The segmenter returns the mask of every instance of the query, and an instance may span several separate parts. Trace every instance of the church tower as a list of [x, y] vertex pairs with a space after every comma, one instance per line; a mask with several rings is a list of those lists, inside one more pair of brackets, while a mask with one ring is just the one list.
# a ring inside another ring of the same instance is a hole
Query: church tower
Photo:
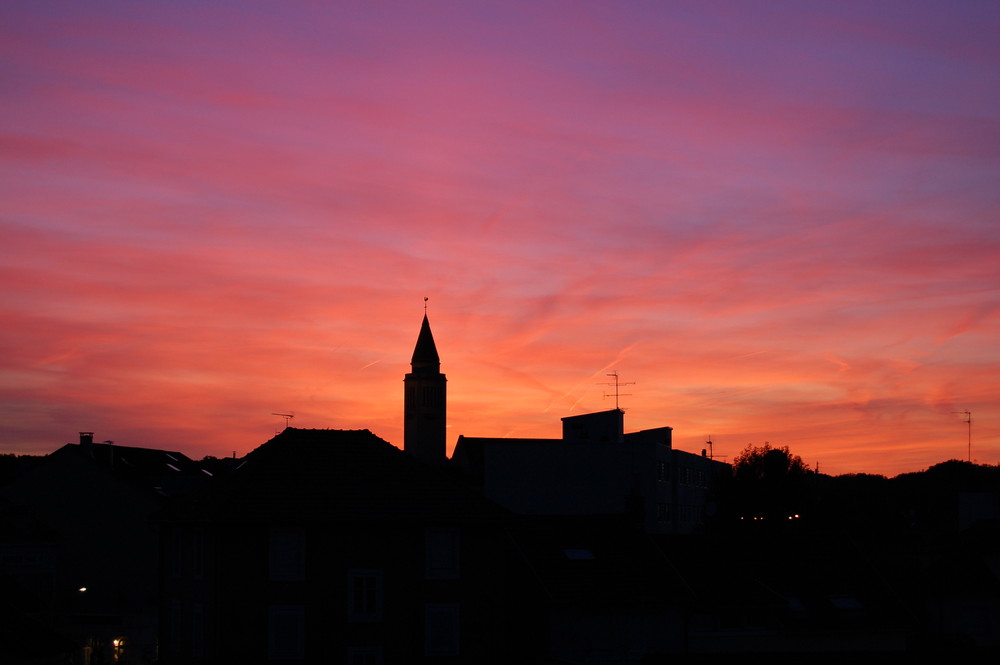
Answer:
[[446, 376], [440, 372], [440, 361], [427, 316], [426, 310], [411, 361], [411, 372], [405, 375], [404, 384], [404, 451], [432, 466], [441, 466], [446, 460]]

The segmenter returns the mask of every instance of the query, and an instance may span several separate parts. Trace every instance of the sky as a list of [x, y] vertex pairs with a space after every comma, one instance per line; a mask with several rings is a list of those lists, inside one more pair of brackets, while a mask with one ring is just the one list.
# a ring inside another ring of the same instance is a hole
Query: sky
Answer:
[[448, 381], [449, 452], [459, 436], [559, 437], [562, 417], [613, 408], [616, 372], [627, 431], [671, 425], [675, 448], [699, 453], [711, 437], [716, 458], [731, 460], [747, 445], [784, 445], [820, 472], [899, 474], [970, 456], [979, 463], [1000, 464], [1000, 42], [1000, 2], [694, 2], [675, 1], [330, 2], [12, 2], [0, 6], [0, 453], [45, 454], [91, 430], [97, 441], [181, 451], [192, 457], [245, 455], [289, 423], [297, 427], [367, 429], [401, 447], [403, 384], [425, 305]]

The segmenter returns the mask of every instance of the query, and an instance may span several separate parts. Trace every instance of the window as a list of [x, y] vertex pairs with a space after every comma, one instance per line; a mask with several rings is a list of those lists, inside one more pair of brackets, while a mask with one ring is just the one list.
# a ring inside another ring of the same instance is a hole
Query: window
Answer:
[[430, 579], [455, 579], [459, 577], [459, 530], [451, 528], [433, 528], [427, 530], [425, 534], [425, 547], [426, 577]]
[[348, 665], [382, 665], [383, 661], [383, 651], [381, 646], [373, 646], [371, 647], [353, 647], [348, 649], [348, 657], [347, 661]]
[[205, 561], [206, 537], [204, 529], [200, 528], [193, 533], [193, 572], [195, 579], [203, 579], [205, 570]]
[[459, 604], [428, 604], [425, 608], [425, 650], [427, 655], [437, 655], [446, 656], [459, 654]]
[[170, 575], [174, 578], [180, 578], [182, 574], [183, 560], [183, 551], [184, 539], [180, 528], [175, 528], [170, 535], [170, 550], [169, 554], [170, 568]]
[[305, 579], [305, 538], [303, 528], [275, 528], [270, 530], [269, 547], [269, 576], [272, 581], [293, 581]]
[[442, 400], [440, 387], [435, 386], [424, 386], [422, 392], [422, 402], [421, 406], [435, 408], [439, 406]]
[[348, 572], [348, 607], [349, 619], [353, 621], [382, 621], [382, 570], [375, 570], [353, 569]]
[[665, 503], [657, 503], [657, 521], [664, 522], [669, 520], [669, 504]]
[[191, 647], [193, 656], [204, 656], [204, 640], [205, 636], [204, 611], [202, 604], [196, 603], [192, 609], [192, 622]]
[[304, 607], [300, 605], [273, 605], [268, 608], [268, 660], [301, 660], [304, 656]]
[[170, 600], [169, 611], [167, 626], [167, 643], [174, 649], [178, 649], [180, 636], [183, 630], [182, 625], [183, 617], [182, 606], [180, 600]]

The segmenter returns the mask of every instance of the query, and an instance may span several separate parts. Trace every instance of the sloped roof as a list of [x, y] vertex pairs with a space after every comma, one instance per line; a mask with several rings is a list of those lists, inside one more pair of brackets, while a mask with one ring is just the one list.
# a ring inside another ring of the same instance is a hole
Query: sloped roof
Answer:
[[103, 444], [94, 443], [85, 445], [67, 444], [82, 454], [87, 454], [100, 463], [126, 472], [131, 471], [136, 473], [155, 474], [168, 471], [181, 472], [193, 472], [198, 470], [198, 464], [182, 453], [173, 451], [116, 445], [107, 443]]
[[243, 464], [231, 474], [208, 487], [197, 497], [202, 509], [218, 519], [236, 521], [316, 522], [327, 521], [422, 519], [479, 520], [488, 515], [498, 516], [504, 514], [501, 509], [457, 483], [447, 474], [424, 464], [366, 430], [348, 430], [288, 428], [246, 456]]
[[46, 456], [9, 484], [12, 492], [17, 493], [17, 488], [37, 484], [40, 478], [50, 477], [52, 473], [73, 474], [86, 466], [103, 474], [116, 478], [127, 486], [162, 497], [180, 494], [188, 491], [209, 477], [199, 464], [180, 452], [116, 445], [108, 443], [67, 444]]
[[182, 453], [174, 451], [107, 444], [92, 443], [87, 445], [69, 444], [63, 449], [73, 449], [76, 454], [90, 458], [131, 482], [148, 487], [160, 495], [167, 496], [185, 493], [208, 477], [199, 464]]

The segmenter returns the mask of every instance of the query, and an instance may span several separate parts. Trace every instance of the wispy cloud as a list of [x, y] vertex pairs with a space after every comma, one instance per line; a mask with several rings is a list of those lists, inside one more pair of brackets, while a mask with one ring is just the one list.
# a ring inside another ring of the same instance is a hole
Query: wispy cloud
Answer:
[[247, 2], [240, 9], [108, 2], [5, 6], [0, 12], [0, 55], [5, 63], [0, 96], [0, 232], [3, 242], [0, 350], [0, 441], [8, 451], [49, 451], [83, 428], [115, 440], [215, 455], [250, 450], [273, 432], [273, 412], [295, 412], [297, 426], [368, 427], [396, 444], [402, 440], [401, 375], [406, 371], [425, 295], [449, 382], [451, 433], [553, 436], [565, 414], [609, 407], [601, 383], [613, 369], [635, 384], [622, 402], [632, 429], [672, 424], [677, 446], [697, 450], [711, 432], [719, 455], [764, 440], [787, 445], [831, 471], [900, 472], [961, 455], [952, 410], [975, 412], [979, 459], [998, 461], [997, 337], [1000, 86], [995, 76], [1000, 12], [988, 4], [952, 9], [898, 5], [841, 8], [815, 2], [748, 9], [678, 3], [617, 8], [602, 3], [391, 6], [371, 3], [360, 9]]

